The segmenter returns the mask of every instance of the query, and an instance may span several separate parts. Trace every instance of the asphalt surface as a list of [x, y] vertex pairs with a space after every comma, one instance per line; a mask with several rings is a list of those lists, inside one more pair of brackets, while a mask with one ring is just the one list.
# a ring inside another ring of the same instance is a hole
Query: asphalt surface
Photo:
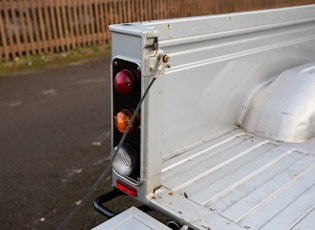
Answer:
[[[45, 68], [21, 73], [14, 73], [0, 76], [0, 181], [1, 185], [0, 196], [0, 217], [1, 229], [56, 229], [67, 216], [78, 204], [103, 171], [108, 161], [110, 145], [110, 103], [109, 68], [110, 56], [96, 58], [62, 66]], [[92, 205], [93, 200], [103, 193], [111, 190], [111, 180], [109, 173], [89, 199], [70, 220], [63, 229], [90, 229], [107, 219], [95, 211]], [[114, 202], [110, 202], [108, 206], [117, 211], [124, 210], [132, 205], [137, 204], [128, 197], [123, 197]]]

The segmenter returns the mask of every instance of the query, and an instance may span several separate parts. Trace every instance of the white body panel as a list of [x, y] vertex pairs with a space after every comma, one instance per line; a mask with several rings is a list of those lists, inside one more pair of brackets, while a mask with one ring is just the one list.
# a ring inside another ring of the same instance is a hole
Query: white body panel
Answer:
[[141, 230], [170, 230], [170, 228], [156, 220], [147, 214], [138, 209], [134, 207], [131, 207], [113, 218], [94, 228], [91, 230], [128, 230], [132, 229]]
[[[220, 229], [224, 226], [245, 227], [252, 229], [300, 229], [299, 225], [309, 226], [301, 229], [314, 229], [315, 219], [311, 218], [315, 210], [315, 139], [300, 144], [292, 144], [274, 141], [246, 133], [242, 129], [237, 128], [206, 143], [164, 162], [162, 178], [163, 188], [157, 193], [152, 201], [157, 207], [168, 210], [168, 212], [177, 214], [188, 223], [193, 222], [192, 226], [203, 229], [203, 226], [209, 226], [213, 229]], [[199, 205], [198, 212], [203, 213], [196, 220], [195, 207], [191, 213], [192, 207]], [[210, 216], [217, 216], [211, 219]]]
[[[158, 37], [160, 50], [169, 56], [171, 69], [167, 69], [156, 81], [144, 103], [141, 112], [142, 119], [141, 130], [141, 174], [140, 183], [137, 187], [139, 200], [171, 216], [180, 222], [197, 229], [312, 229], [315, 224], [315, 137], [315, 87], [315, 5], [264, 11], [170, 20], [111, 26], [113, 34], [113, 56], [120, 55], [137, 60], [142, 67], [143, 76], [141, 88], [145, 89], [150, 79], [150, 68], [156, 52], [146, 49], [154, 36]], [[113, 172], [113, 181], [122, 177]], [[130, 46], [129, 39], [134, 45]]]

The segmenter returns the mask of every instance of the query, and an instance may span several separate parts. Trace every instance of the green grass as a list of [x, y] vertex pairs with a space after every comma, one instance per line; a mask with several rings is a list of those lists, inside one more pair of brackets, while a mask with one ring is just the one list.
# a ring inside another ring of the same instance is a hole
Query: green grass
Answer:
[[56, 66], [66, 64], [73, 62], [95, 57], [104, 56], [109, 55], [110, 51], [110, 45], [105, 45], [101, 46], [97, 46], [83, 47], [72, 50], [66, 52], [58, 53], [53, 53], [45, 54], [41, 53], [36, 55], [32, 55], [20, 57], [15, 58], [14, 60], [0, 61], [0, 74], [2, 75], [6, 73], [16, 72], [38, 68], [42, 68], [52, 66]]

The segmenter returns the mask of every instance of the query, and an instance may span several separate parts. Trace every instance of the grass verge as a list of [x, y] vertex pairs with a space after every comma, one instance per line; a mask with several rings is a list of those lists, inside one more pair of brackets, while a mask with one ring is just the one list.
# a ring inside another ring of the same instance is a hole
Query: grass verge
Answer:
[[28, 70], [39, 68], [62, 65], [90, 58], [109, 55], [110, 53], [110, 45], [105, 45], [101, 46], [96, 46], [84, 47], [60, 53], [51, 53], [45, 54], [41, 53], [41, 54], [18, 57], [13, 60], [3, 61], [0, 60], [0, 74], [3, 75], [3, 74]]

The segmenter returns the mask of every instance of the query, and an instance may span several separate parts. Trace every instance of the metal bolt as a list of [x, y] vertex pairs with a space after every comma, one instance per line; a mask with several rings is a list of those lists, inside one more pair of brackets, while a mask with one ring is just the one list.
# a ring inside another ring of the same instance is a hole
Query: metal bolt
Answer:
[[164, 63], [168, 63], [169, 59], [170, 59], [168, 55], [164, 55], [162, 56], [162, 60]]

